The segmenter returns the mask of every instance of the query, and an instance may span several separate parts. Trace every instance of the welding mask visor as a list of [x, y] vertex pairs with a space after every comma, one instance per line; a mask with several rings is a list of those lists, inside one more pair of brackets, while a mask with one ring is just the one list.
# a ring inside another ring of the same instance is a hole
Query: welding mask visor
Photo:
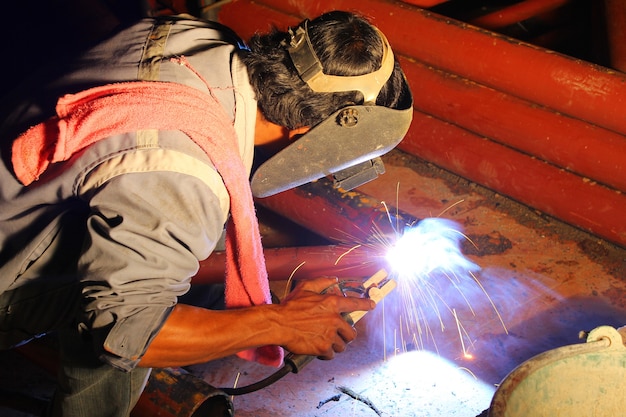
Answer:
[[377, 106], [375, 102], [384, 84], [389, 80], [394, 68], [394, 57], [391, 48], [382, 32], [378, 31], [384, 46], [381, 68], [371, 73], [357, 76], [336, 76], [324, 74], [321, 64], [311, 45], [305, 20], [302, 25], [290, 30], [291, 38], [288, 48], [291, 58], [302, 79], [316, 92], [360, 91], [364, 97], [364, 104], [348, 106], [340, 109], [265, 162], [255, 172], [251, 181], [252, 194], [257, 198], [267, 197], [332, 174], [335, 188], [350, 190], [376, 178], [380, 174], [384, 173], [384, 166], [380, 157], [398, 145], [408, 131], [413, 115], [411, 92], [404, 77], [402, 97], [406, 98], [395, 108]]

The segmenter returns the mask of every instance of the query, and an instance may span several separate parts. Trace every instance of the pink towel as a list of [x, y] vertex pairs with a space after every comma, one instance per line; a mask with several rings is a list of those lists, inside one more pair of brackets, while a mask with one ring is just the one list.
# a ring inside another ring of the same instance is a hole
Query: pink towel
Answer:
[[[17, 177], [25, 185], [29, 185], [41, 175], [51, 163], [67, 160], [75, 153], [97, 141], [112, 135], [144, 129], [179, 130], [185, 133], [206, 152], [222, 177], [230, 196], [231, 216], [227, 226], [226, 304], [230, 308], [234, 308], [271, 303], [269, 285], [259, 230], [247, 173], [239, 154], [237, 136], [229, 117], [216, 99], [211, 95], [190, 87], [174, 83], [158, 82], [128, 82], [97, 87], [72, 95], [67, 95], [59, 99], [56, 110], [57, 116], [31, 128], [13, 143], [12, 163]], [[283, 351], [277, 346], [267, 346], [242, 352], [238, 356], [277, 367], [282, 363]]]

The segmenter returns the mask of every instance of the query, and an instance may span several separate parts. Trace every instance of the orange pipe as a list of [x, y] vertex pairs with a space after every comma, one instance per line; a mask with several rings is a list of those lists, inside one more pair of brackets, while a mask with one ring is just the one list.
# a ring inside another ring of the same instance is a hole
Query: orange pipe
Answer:
[[555, 10], [568, 3], [571, 0], [526, 0], [503, 8], [494, 12], [482, 16], [472, 20], [468, 23], [487, 29], [493, 30], [505, 27], [537, 16]]
[[513, 198], [539, 210], [620, 245], [626, 246], [626, 223], [623, 218], [626, 211], [626, 195], [612, 190], [541, 161], [532, 158], [461, 128], [416, 111], [413, 120], [413, 127], [409, 133], [411, 137], [400, 144], [400, 149], [421, 157], [455, 173]]
[[193, 417], [216, 416], [228, 416], [233, 415], [233, 405], [230, 397], [220, 390], [209, 385], [204, 380], [189, 373], [181, 368], [154, 368], [145, 388], [129, 417]]
[[417, 218], [394, 208], [390, 212], [385, 203], [355, 191], [346, 192], [335, 189], [327, 178], [323, 178], [317, 181], [266, 198], [258, 199], [257, 203], [332, 241], [349, 246], [360, 244], [368, 246], [373, 246], [375, 251], [385, 242], [394, 238], [397, 233], [402, 232], [407, 225], [412, 225], [418, 222]]
[[424, 8], [428, 8], [436, 6], [447, 2], [449, 0], [401, 0], [405, 3], [419, 7]]
[[[370, 17], [387, 35], [397, 52], [430, 65], [508, 94], [580, 119], [589, 120], [599, 126], [622, 134], [626, 133], [626, 119], [622, 115], [626, 100], [626, 77], [613, 71], [482, 30], [399, 2], [367, 0], [340, 0], [324, 6], [319, 2], [263, 0], [263, 4], [244, 0], [223, 7], [220, 19], [237, 30], [252, 32], [258, 30], [259, 15], [271, 14], [274, 24], [279, 27], [297, 22], [300, 17], [313, 17], [331, 8], [357, 11]], [[415, 111], [416, 119], [400, 148], [432, 162], [453, 172], [618, 244], [625, 245], [623, 214], [626, 210], [625, 197], [591, 181], [548, 164], [462, 129]], [[290, 206], [284, 216], [292, 219], [301, 218], [324, 229], [336, 216], [326, 216], [325, 222], [308, 217], [308, 213], [299, 213], [299, 205], [314, 205], [306, 195], [279, 196], [275, 199], [285, 198]], [[470, 109], [477, 102], [465, 104], [447, 117], [453, 121]], [[413, 88], [420, 85], [420, 80], [410, 75], [409, 82]], [[506, 119], [497, 108], [493, 112]], [[568, 147], [569, 143], [560, 143], [557, 147]], [[519, 128], [526, 130], [531, 122]], [[302, 201], [295, 201], [292, 197], [301, 197]], [[281, 206], [279, 201], [272, 205]]]
[[60, 364], [58, 351], [53, 348], [52, 345], [40, 340], [36, 339], [28, 343], [15, 348], [15, 351], [34, 364], [39, 367], [53, 377], [57, 377]]
[[[616, 133], [555, 112], [471, 81], [408, 59], [402, 59], [402, 66], [411, 83], [414, 96], [414, 108], [443, 120], [447, 120], [475, 133], [539, 158], [588, 178], [602, 183], [622, 191], [626, 191], [626, 138]], [[417, 135], [408, 137], [405, 142]]]
[[270, 10], [276, 20], [282, 11], [279, 28], [293, 23], [294, 16], [313, 17], [331, 9], [354, 10], [371, 17], [373, 21], [387, 36], [396, 52], [502, 91], [551, 108], [555, 110], [626, 135], [626, 119], [623, 115], [623, 110], [626, 106], [626, 76], [605, 68], [552, 52], [506, 37], [495, 34], [397, 1], [367, 0], [336, 0], [330, 3], [301, 1], [265, 0], [261, 3], [248, 0], [240, 0], [222, 7], [219, 19], [245, 36], [257, 30], [265, 30], [266, 23], [262, 17]]
[[604, 0], [607, 32], [609, 46], [611, 66], [616, 69], [626, 73], [626, 3], [622, 0]]
[[266, 33], [275, 27], [280, 29], [284, 29], [291, 25], [299, 23], [302, 19], [296, 12], [287, 12], [283, 10], [271, 8], [263, 4], [249, 0], [237, 0], [221, 6], [218, 12], [218, 20], [233, 29], [242, 39], [246, 40], [253, 36], [256, 32]]
[[[361, 278], [372, 275], [381, 268], [384, 261], [384, 250], [382, 246], [377, 249], [371, 246], [363, 246], [356, 244], [354, 246], [342, 245], [314, 246], [306, 247], [264, 248], [264, 252], [268, 274], [270, 280], [285, 280], [291, 277], [295, 279], [308, 279], [323, 276], [335, 276]], [[223, 282], [224, 278], [226, 257], [224, 252], [214, 252], [205, 260], [200, 262], [200, 268], [198, 272], [193, 278], [193, 283], [208, 284]]]

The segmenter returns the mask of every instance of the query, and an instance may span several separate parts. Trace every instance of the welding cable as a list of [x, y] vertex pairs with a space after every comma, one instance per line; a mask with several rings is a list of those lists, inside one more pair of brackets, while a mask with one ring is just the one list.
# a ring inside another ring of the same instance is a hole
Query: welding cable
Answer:
[[284, 360], [285, 364], [280, 369], [264, 379], [246, 386], [233, 388], [218, 388], [226, 394], [234, 396], [238, 395], [242, 395], [257, 391], [270, 385], [276, 382], [286, 375], [291, 372], [296, 373], [313, 360], [316, 356], [306, 355], [297, 355], [289, 353]]
[[[218, 388], [228, 395], [241, 395], [250, 393], [266, 387], [276, 382], [287, 374], [291, 372], [296, 374], [317, 356], [310, 355], [296, 354], [290, 353], [284, 357], [284, 365], [277, 371], [264, 379], [252, 384], [246, 386], [235, 388]], [[349, 316], [343, 316], [352, 325], [354, 325]]]
[[290, 353], [284, 359], [285, 364], [279, 370], [262, 380], [246, 386], [234, 388], [218, 388], [228, 395], [241, 395], [251, 393], [266, 387], [276, 382], [290, 372], [297, 373], [305, 366], [317, 357], [316, 356], [308, 355], [298, 355]]
[[223, 391], [225, 394], [233, 396], [246, 394], [257, 391], [270, 385], [274, 383], [290, 372], [291, 372], [291, 366], [286, 364], [277, 371], [266, 378], [255, 383], [246, 386], [234, 388], [219, 388], [219, 390]]

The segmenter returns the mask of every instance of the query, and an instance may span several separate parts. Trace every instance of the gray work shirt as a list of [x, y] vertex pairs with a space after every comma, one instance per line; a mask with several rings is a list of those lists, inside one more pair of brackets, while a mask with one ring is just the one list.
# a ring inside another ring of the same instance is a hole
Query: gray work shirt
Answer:
[[[46, 71], [20, 91], [21, 103], [13, 107], [1, 126], [3, 152], [0, 168], [0, 292], [44, 280], [61, 282], [78, 279], [83, 283], [84, 317], [80, 326], [89, 330], [104, 348], [102, 359], [121, 369], [131, 369], [137, 364], [180, 296], [188, 291], [191, 279], [198, 269], [199, 261], [208, 257], [221, 237], [229, 210], [229, 196], [219, 175], [204, 152], [181, 131], [140, 131], [108, 137], [79, 152], [66, 162], [51, 165], [38, 181], [26, 187], [17, 181], [12, 171], [6, 145], [18, 132], [51, 116], [58, 97], [100, 85], [122, 81], [153, 80], [181, 83], [206, 91], [203, 77], [228, 114], [232, 116], [244, 165], [251, 170], [256, 103], [244, 66], [238, 56], [239, 46], [230, 42], [229, 34], [192, 19], [146, 19], [117, 33], [72, 61]], [[172, 60], [184, 56], [198, 74]]]

